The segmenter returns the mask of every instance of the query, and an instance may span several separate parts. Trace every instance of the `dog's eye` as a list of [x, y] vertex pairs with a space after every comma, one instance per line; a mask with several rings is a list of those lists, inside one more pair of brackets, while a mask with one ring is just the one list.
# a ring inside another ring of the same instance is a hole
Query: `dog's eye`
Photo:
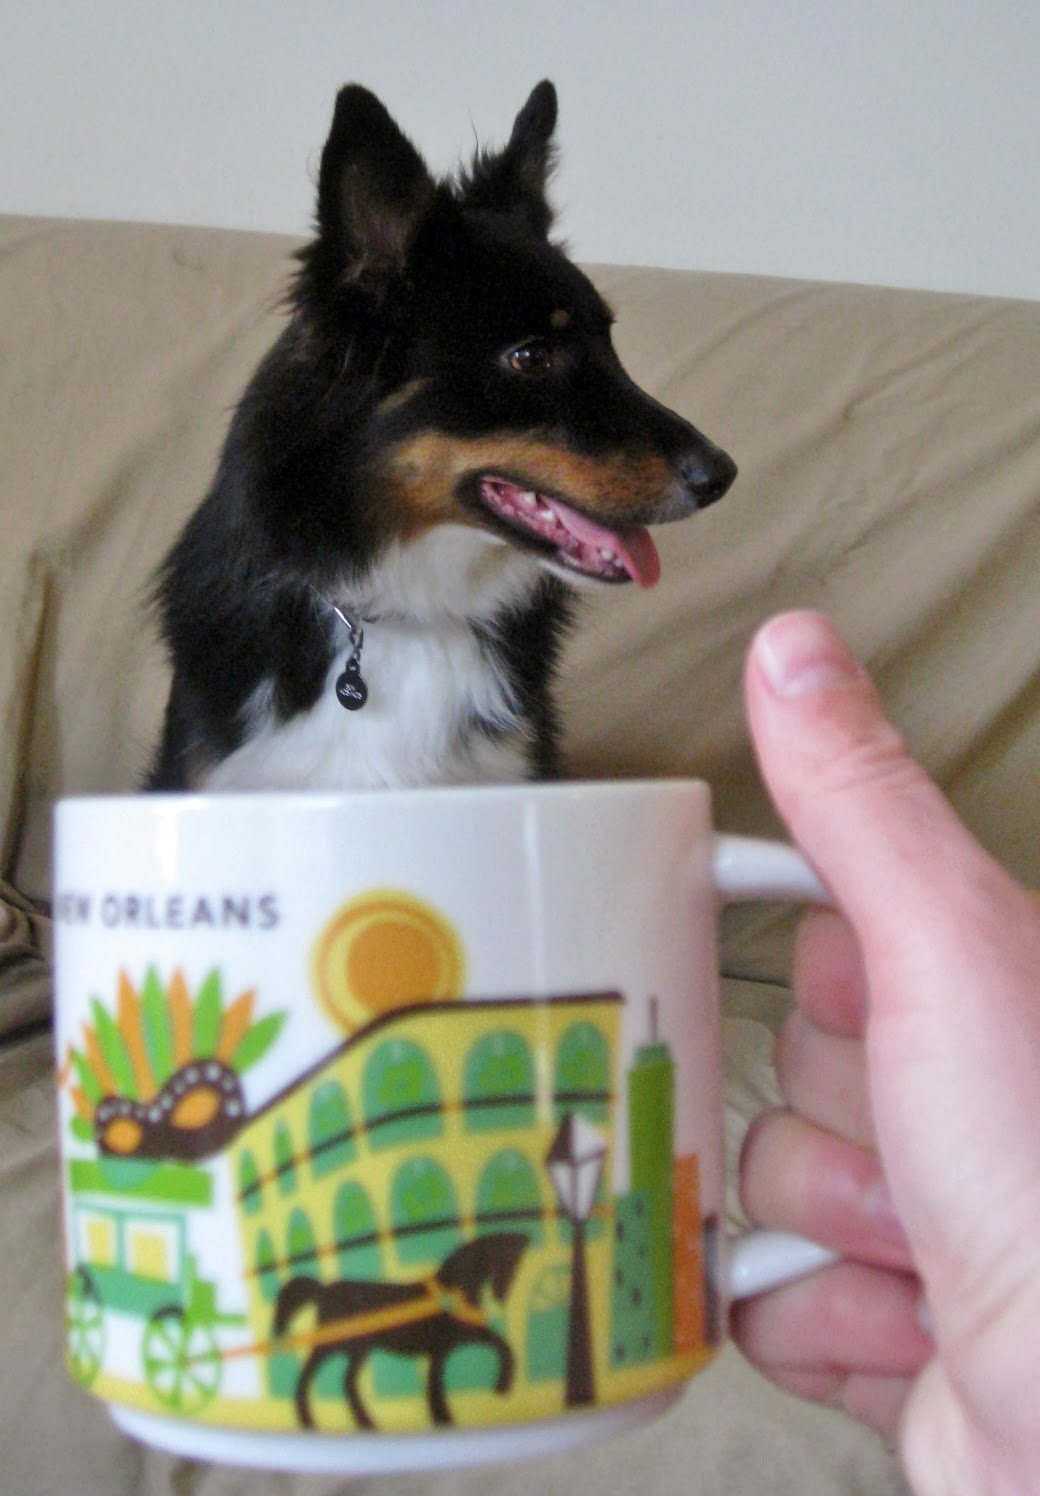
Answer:
[[504, 356], [504, 361], [512, 371], [525, 376], [538, 376], [547, 374], [551, 370], [553, 361], [551, 346], [544, 338], [532, 337], [509, 350]]

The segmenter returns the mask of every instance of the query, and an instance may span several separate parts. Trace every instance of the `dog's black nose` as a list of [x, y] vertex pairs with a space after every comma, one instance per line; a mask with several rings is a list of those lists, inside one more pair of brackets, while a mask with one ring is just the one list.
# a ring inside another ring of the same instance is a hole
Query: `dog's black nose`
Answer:
[[731, 457], [719, 448], [707, 448], [690, 454], [683, 462], [680, 470], [683, 483], [689, 493], [695, 500], [698, 509], [703, 509], [721, 499], [731, 486], [737, 475], [737, 466]]

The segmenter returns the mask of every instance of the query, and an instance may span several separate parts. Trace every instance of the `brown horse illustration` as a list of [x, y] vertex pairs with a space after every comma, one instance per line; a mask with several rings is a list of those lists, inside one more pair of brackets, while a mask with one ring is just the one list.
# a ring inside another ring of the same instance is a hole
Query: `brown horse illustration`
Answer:
[[[309, 1348], [295, 1388], [295, 1406], [300, 1425], [313, 1428], [309, 1388], [324, 1361], [339, 1354], [346, 1358], [343, 1382], [344, 1396], [360, 1428], [376, 1427], [360, 1395], [359, 1378], [369, 1355], [377, 1349], [430, 1359], [426, 1399], [434, 1425], [453, 1423], [443, 1380], [448, 1356], [460, 1345], [488, 1344], [498, 1355], [497, 1394], [508, 1393], [514, 1377], [514, 1354], [506, 1339], [489, 1325], [480, 1306], [483, 1292], [489, 1287], [497, 1302], [505, 1301], [529, 1239], [524, 1233], [505, 1232], [484, 1235], [453, 1250], [430, 1277], [406, 1283], [345, 1279], [324, 1283], [310, 1277], [294, 1277], [281, 1288], [275, 1304], [273, 1331], [281, 1350]], [[306, 1307], [317, 1312], [316, 1327], [286, 1336], [296, 1315]]]

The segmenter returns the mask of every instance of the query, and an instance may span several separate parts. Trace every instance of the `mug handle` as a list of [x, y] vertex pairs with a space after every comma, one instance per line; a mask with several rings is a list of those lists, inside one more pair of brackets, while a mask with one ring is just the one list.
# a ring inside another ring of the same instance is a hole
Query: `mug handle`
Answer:
[[743, 836], [721, 835], [715, 837], [712, 871], [715, 890], [725, 904], [763, 900], [799, 900], [833, 907], [833, 900], [816, 874], [800, 854], [787, 844]]
[[[833, 902], [817, 875], [794, 848], [781, 843], [747, 837], [727, 835], [716, 837], [713, 856], [713, 881], [716, 892], [724, 902], [735, 903], [762, 900], [798, 900], [832, 906]], [[745, 1298], [791, 1282], [839, 1260], [839, 1253], [790, 1232], [755, 1228], [729, 1238], [727, 1284], [730, 1301]]]

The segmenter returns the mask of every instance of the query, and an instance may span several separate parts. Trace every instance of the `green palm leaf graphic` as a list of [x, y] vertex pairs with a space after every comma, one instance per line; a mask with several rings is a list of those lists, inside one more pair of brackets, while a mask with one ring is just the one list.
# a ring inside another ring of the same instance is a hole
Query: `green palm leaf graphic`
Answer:
[[138, 1088], [128, 1050], [118, 1027], [103, 1007], [96, 995], [91, 1000], [91, 1009], [95, 1030], [103, 1056], [115, 1082], [117, 1093], [129, 1099], [138, 1099]]
[[87, 1099], [92, 1105], [96, 1105], [104, 1095], [104, 1088], [94, 1069], [87, 1058], [77, 1050], [70, 1048], [70, 1057], [80, 1086]]
[[214, 1054], [219, 1038], [223, 1011], [222, 985], [219, 969], [215, 969], [207, 975], [199, 989], [196, 999], [194, 1021], [195, 1053], [200, 1059]]
[[174, 1070], [172, 1026], [164, 988], [155, 967], [148, 967], [141, 990], [141, 1004], [142, 1022], [147, 1053], [156, 1084], [160, 1087], [169, 1079]]
[[232, 1068], [236, 1073], [241, 1074], [261, 1059], [275, 1041], [287, 1017], [286, 1012], [278, 1012], [269, 1015], [252, 1026], [243, 1037], [235, 1050], [230, 1063]]

